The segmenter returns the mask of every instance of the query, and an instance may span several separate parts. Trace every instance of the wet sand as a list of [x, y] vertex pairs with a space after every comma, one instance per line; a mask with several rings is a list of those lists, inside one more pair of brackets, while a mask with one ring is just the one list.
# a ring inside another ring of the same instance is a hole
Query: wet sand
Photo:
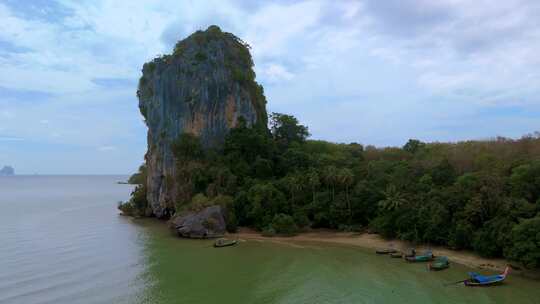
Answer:
[[[229, 238], [247, 239], [273, 242], [284, 243], [297, 244], [301, 242], [316, 242], [323, 243], [342, 244], [372, 249], [394, 248], [399, 251], [404, 251], [408, 248], [414, 247], [410, 243], [398, 240], [386, 240], [376, 234], [345, 232], [340, 232], [329, 230], [315, 230], [288, 237], [279, 236], [271, 237], [262, 236], [259, 232], [246, 228], [240, 228], [238, 232], [233, 234], [229, 234]], [[435, 256], [447, 256], [451, 261], [468, 267], [502, 272], [510, 262], [504, 259], [498, 258], [495, 259], [482, 257], [470, 251], [464, 250], [457, 251], [438, 246], [429, 246], [425, 245], [415, 246], [417, 253], [421, 252], [430, 248]]]

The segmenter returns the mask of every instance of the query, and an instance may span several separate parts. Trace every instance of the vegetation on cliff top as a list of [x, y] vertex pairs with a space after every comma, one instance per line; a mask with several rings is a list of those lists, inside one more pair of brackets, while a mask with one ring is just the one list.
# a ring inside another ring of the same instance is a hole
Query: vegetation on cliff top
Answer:
[[[152, 97], [154, 90], [152, 86], [152, 79], [157, 70], [165, 68], [169, 65], [176, 62], [181, 62], [186, 63], [184, 73], [193, 74], [199, 73], [198, 65], [202, 63], [208, 64], [212, 66], [222, 66], [226, 67], [231, 79], [247, 91], [258, 116], [257, 123], [260, 126], [266, 127], [267, 123], [266, 102], [267, 103], [262, 86], [255, 81], [256, 75], [253, 69], [254, 63], [250, 53], [250, 46], [232, 33], [224, 32], [217, 26], [213, 25], [204, 31], [199, 30], [188, 37], [178, 42], [175, 46], [172, 54], [162, 55], [143, 65], [142, 74], [139, 83], [137, 94], [140, 99], [147, 99]], [[141, 113], [146, 118], [146, 111], [144, 107], [141, 107]]]

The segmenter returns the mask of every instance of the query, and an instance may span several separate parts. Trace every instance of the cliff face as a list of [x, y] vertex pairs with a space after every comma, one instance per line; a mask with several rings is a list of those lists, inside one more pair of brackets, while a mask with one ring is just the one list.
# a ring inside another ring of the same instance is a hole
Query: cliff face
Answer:
[[191, 133], [198, 136], [205, 148], [219, 148], [229, 130], [236, 126], [239, 118], [243, 117], [249, 126], [258, 124], [265, 127], [267, 123], [266, 102], [261, 86], [255, 82], [255, 74], [252, 69], [253, 63], [247, 45], [232, 34], [223, 32], [216, 26], [211, 26], [205, 31], [198, 31], [177, 44], [172, 55], [165, 55], [144, 64], [137, 94], [139, 98], [139, 107], [148, 127], [148, 150], [146, 156], [147, 172], [147, 198], [153, 212], [158, 218], [167, 215], [167, 207], [174, 206], [176, 194], [175, 171], [175, 161], [171, 148], [172, 144], [183, 133]]

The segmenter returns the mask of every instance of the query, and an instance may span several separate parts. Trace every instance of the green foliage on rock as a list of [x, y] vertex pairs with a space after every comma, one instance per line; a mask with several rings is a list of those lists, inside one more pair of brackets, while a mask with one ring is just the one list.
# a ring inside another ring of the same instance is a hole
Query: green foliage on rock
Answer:
[[[266, 104], [266, 100], [262, 86], [255, 81], [256, 75], [253, 69], [254, 64], [250, 52], [250, 46], [245, 42], [233, 34], [224, 32], [216, 25], [212, 25], [204, 31], [200, 30], [194, 33], [189, 37], [180, 41], [176, 44], [172, 55], [167, 59], [163, 56], [158, 58], [153, 61], [155, 63], [162, 63], [168, 60], [180, 60], [186, 62], [191, 62], [196, 65], [202, 62], [208, 62], [214, 64], [223, 62], [233, 80], [247, 92], [258, 116], [257, 123], [260, 127], [265, 128], [267, 123]], [[150, 74], [150, 67], [143, 68], [143, 79], [146, 70]], [[142, 95], [145, 91], [140, 89]]]
[[182, 133], [176, 142], [174, 142], [172, 146], [172, 150], [173, 154], [177, 160], [188, 160], [199, 159], [204, 156], [204, 151], [201, 143], [199, 139], [194, 135], [190, 133]]
[[130, 200], [126, 202], [119, 202], [118, 209], [125, 215], [139, 217], [150, 215], [151, 213], [148, 206], [147, 198], [146, 197], [147, 193], [145, 185], [138, 185], [131, 194]]
[[146, 183], [147, 173], [147, 168], [145, 164], [144, 164], [140, 166], [138, 172], [134, 174], [128, 179], [128, 183], [131, 184], [137, 185], [141, 185]]

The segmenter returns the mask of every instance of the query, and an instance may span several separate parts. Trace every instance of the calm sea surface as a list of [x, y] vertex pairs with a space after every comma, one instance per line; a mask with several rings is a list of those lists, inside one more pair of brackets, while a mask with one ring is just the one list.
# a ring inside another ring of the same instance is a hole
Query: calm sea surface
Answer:
[[468, 288], [461, 286], [443, 287], [444, 283], [462, 279], [469, 269], [455, 265], [446, 271], [429, 273], [424, 264], [407, 264], [398, 259], [376, 256], [370, 251], [351, 247], [322, 245], [313, 243], [292, 245], [253, 241], [241, 242], [239, 246], [217, 249], [211, 247], [211, 241], [181, 240], [173, 236], [163, 223], [151, 219], [135, 220], [119, 216], [116, 209], [117, 201], [127, 199], [133, 186], [115, 184], [126, 176], [19, 176], [0, 178], [0, 304], [71, 303], [473, 303], [540, 303], [540, 282], [510, 276], [505, 285], [491, 288]]

